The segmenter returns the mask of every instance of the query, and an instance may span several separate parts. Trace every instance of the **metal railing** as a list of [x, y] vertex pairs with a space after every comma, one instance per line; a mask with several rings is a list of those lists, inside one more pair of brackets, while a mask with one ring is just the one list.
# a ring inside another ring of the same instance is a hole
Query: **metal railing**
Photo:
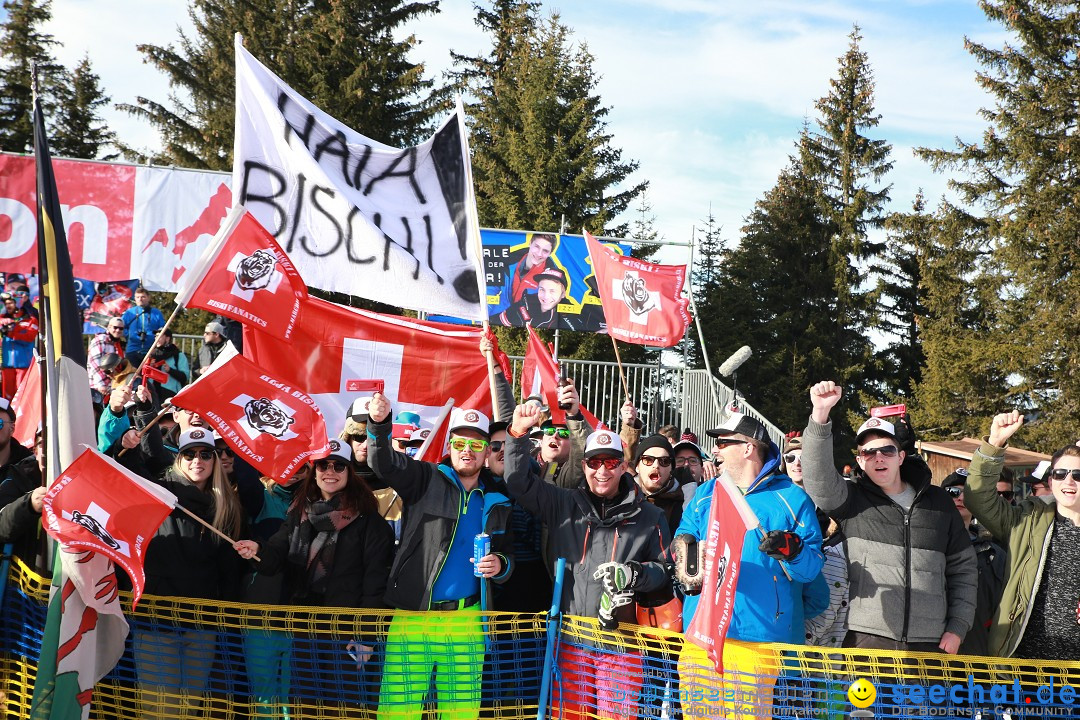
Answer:
[[[623, 363], [628, 389], [647, 430], [654, 431], [664, 425], [675, 425], [681, 430], [689, 428], [698, 436], [700, 443], [708, 445], [704, 431], [717, 427], [726, 417], [735, 399], [733, 390], [703, 369], [689, 369], [679, 366]], [[563, 359], [559, 362], [564, 373], [575, 380], [583, 405], [601, 420], [614, 428], [618, 427], [619, 413], [625, 397], [617, 363], [600, 361]], [[782, 449], [784, 433], [740, 396], [738, 404], [741, 411], [762, 421], [774, 442]], [[192, 359], [203, 342], [202, 336], [176, 334], [173, 342]], [[512, 356], [515, 396], [519, 398], [522, 357]], [[717, 403], [710, 396], [710, 382], [723, 413], [717, 411]]]

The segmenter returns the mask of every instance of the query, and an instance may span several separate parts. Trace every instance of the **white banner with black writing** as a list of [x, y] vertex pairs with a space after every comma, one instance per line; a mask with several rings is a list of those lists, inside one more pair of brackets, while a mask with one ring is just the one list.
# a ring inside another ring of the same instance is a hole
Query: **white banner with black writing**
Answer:
[[485, 296], [479, 271], [479, 229], [476, 221], [463, 113], [459, 107], [427, 141], [413, 148], [397, 149], [378, 143], [343, 125], [298, 94], [244, 50], [239, 34], [236, 38], [236, 117], [233, 180], [235, 196], [275, 237], [309, 286], [350, 294], [406, 308], [473, 319], [486, 319]]

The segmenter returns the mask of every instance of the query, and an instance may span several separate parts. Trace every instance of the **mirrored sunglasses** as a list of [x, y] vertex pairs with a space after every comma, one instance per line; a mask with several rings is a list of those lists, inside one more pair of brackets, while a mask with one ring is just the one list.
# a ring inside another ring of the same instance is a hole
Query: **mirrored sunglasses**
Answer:
[[875, 455], [879, 454], [886, 458], [897, 457], [899, 450], [895, 445], [888, 445], [874, 448], [866, 448], [859, 450], [859, 455], [865, 459], [871, 459], [875, 457]]
[[449, 444], [452, 449], [458, 452], [462, 452], [467, 448], [473, 452], [481, 452], [489, 445], [487, 440], [471, 438], [473, 439], [459, 437], [451, 440]]
[[961, 497], [963, 493], [963, 486], [952, 486], [944, 489], [951, 497], [956, 498]]
[[548, 437], [555, 436], [562, 439], [566, 439], [570, 437], [570, 431], [566, 428], [546, 427], [548, 428], [543, 428], [543, 434]]
[[602, 466], [610, 470], [614, 470], [618, 468], [622, 461], [620, 457], [605, 456], [603, 457], [593, 457], [586, 460], [585, 461], [586, 466], [593, 470], [597, 470]]

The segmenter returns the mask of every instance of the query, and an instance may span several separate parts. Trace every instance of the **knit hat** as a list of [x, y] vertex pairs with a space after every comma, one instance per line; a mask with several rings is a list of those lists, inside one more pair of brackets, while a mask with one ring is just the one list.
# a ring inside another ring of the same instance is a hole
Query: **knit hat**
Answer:
[[635, 449], [634, 462], [635, 467], [640, 462], [641, 458], [646, 450], [655, 448], [659, 448], [665, 451], [670, 458], [674, 458], [674, 451], [670, 442], [664, 435], [654, 434], [640, 441]]
[[700, 442], [696, 434], [692, 432], [690, 428], [686, 428], [683, 432], [680, 438], [679, 442], [690, 442], [696, 445]]

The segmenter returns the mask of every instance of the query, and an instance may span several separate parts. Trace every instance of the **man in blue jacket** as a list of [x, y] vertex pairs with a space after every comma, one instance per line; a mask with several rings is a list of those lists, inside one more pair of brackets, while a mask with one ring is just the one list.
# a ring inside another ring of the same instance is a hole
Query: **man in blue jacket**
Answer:
[[[779, 471], [780, 454], [761, 422], [747, 415], [734, 413], [719, 427], [706, 433], [716, 439], [716, 456], [723, 470], [741, 491], [760, 522], [760, 530], [748, 531], [744, 540], [733, 614], [724, 645], [722, 699], [726, 718], [771, 717], [773, 687], [782, 667], [779, 653], [760, 650], [749, 643], [789, 642], [801, 635], [803, 611], [794, 605], [802, 596], [802, 585], [815, 581], [823, 568], [822, 539], [814, 505], [805, 492]], [[672, 545], [676, 561], [676, 572], [694, 594], [686, 596], [683, 612], [684, 630], [690, 626], [699, 602], [700, 578], [696, 586], [686, 574], [688, 556], [704, 548], [715, 480], [702, 483], [684, 513]], [[699, 646], [686, 642], [679, 666], [681, 688], [717, 688], [715, 667]], [[706, 694], [703, 700], [714, 705], [722, 698]], [[692, 713], [684, 696], [684, 712]]]

